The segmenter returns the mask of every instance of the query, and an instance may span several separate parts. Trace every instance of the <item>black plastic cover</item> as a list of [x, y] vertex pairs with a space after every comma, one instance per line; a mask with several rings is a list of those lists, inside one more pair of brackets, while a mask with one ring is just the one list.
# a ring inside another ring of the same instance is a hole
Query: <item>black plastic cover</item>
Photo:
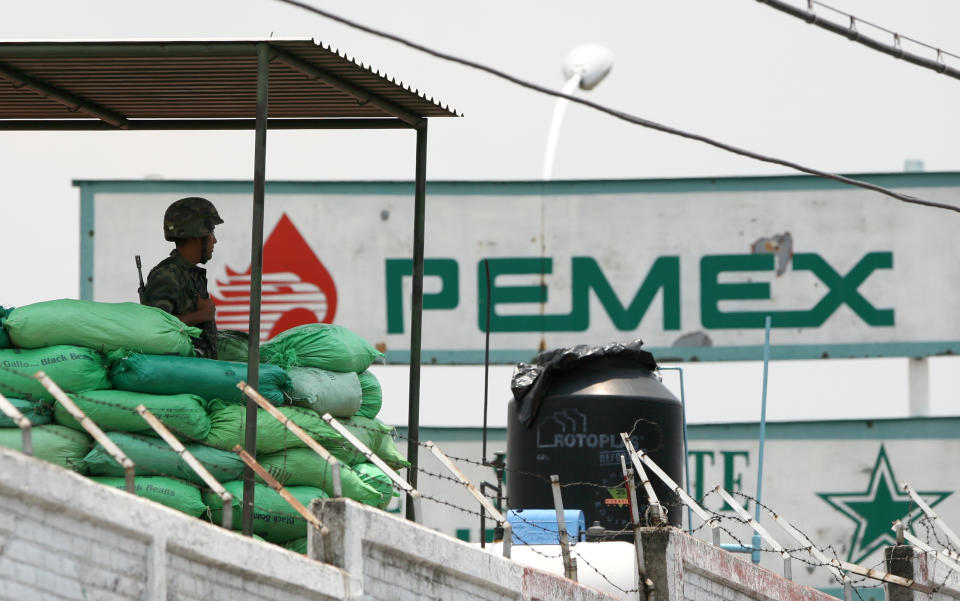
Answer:
[[638, 339], [628, 343], [612, 343], [601, 346], [579, 345], [549, 350], [539, 354], [534, 364], [518, 363], [512, 376], [511, 387], [517, 407], [519, 421], [527, 428], [533, 422], [550, 387], [553, 373], [571, 371], [590, 363], [605, 359], [616, 359], [634, 362], [639, 366], [652, 371], [658, 368], [656, 360], [650, 352], [641, 349], [643, 342]]

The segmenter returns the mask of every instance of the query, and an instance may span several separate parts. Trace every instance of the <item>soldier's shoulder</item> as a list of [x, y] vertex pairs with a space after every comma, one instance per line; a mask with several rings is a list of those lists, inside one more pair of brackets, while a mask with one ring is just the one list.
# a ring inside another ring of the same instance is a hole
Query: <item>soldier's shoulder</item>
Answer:
[[156, 265], [149, 273], [148, 279], [174, 277], [183, 277], [185, 271], [178, 261], [176, 261], [174, 257], [168, 257]]

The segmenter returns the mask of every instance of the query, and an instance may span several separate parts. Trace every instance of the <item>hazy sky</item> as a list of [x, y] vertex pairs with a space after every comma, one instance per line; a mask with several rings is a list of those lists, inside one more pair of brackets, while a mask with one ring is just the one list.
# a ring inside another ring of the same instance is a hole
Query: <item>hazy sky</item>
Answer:
[[[588, 95], [594, 101], [751, 149], [840, 173], [902, 171], [905, 159], [922, 159], [928, 172], [958, 170], [960, 81], [890, 58], [750, 0], [666, 2], [491, 2], [475, 3], [317, 2], [318, 6], [454, 54], [483, 62], [556, 89], [562, 87], [561, 59], [572, 47], [585, 42], [605, 44], [617, 57], [610, 77]], [[553, 100], [482, 74], [352, 30], [278, 1], [36, 1], [3, 3], [0, 39], [92, 39], [310, 37], [326, 42], [464, 112], [464, 118], [430, 121], [429, 179], [538, 179]], [[0, 306], [78, 295], [78, 195], [72, 179], [135, 179], [157, 175], [172, 179], [252, 179], [252, 132], [0, 133], [0, 237]], [[784, 169], [740, 158], [703, 145], [635, 127], [576, 105], [567, 110], [554, 172], [557, 179], [728, 176], [789, 173]], [[906, 414], [906, 360], [775, 363], [770, 373], [770, 419], [845, 417], [892, 417]], [[271, 132], [268, 137], [268, 179], [412, 179], [414, 136], [409, 132], [310, 132]], [[760, 363], [692, 365], [684, 371], [691, 421], [752, 420], [759, 414]], [[956, 34], [960, 5], [952, 0], [834, 0], [831, 5], [911, 37], [960, 53]], [[458, 420], [449, 391], [452, 381], [470, 392], [465, 403], [475, 406], [483, 384], [476, 369], [436, 368], [424, 372], [425, 422], [447, 423]], [[956, 415], [957, 363], [950, 358], [932, 361], [933, 412]], [[393, 395], [406, 395], [402, 368], [379, 370]], [[509, 369], [500, 367], [492, 390], [501, 402], [508, 397]], [[406, 420], [402, 397], [385, 414], [396, 424]], [[904, 48], [934, 58], [934, 53], [907, 44]], [[878, 212], [894, 201], [877, 196]]]

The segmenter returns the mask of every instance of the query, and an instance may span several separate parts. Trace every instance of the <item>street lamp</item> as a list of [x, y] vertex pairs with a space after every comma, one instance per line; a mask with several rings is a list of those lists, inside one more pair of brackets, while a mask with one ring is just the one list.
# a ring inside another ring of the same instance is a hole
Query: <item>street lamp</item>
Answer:
[[[614, 56], [610, 50], [602, 46], [593, 44], [585, 44], [575, 48], [566, 56], [563, 66], [563, 72], [567, 80], [561, 92], [569, 96], [578, 86], [584, 90], [590, 90], [600, 83], [612, 68]], [[560, 127], [569, 100], [561, 97], [557, 101], [554, 110], [548, 136], [544, 159], [542, 179], [547, 181], [551, 178], [556, 152]]]

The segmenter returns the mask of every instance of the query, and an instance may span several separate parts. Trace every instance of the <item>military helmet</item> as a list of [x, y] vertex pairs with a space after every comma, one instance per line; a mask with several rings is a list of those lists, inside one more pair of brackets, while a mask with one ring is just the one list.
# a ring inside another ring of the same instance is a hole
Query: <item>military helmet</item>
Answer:
[[177, 200], [168, 207], [165, 213], [163, 226], [165, 239], [169, 241], [205, 237], [211, 233], [215, 226], [223, 223], [215, 207], [209, 200], [199, 197], [188, 197]]

